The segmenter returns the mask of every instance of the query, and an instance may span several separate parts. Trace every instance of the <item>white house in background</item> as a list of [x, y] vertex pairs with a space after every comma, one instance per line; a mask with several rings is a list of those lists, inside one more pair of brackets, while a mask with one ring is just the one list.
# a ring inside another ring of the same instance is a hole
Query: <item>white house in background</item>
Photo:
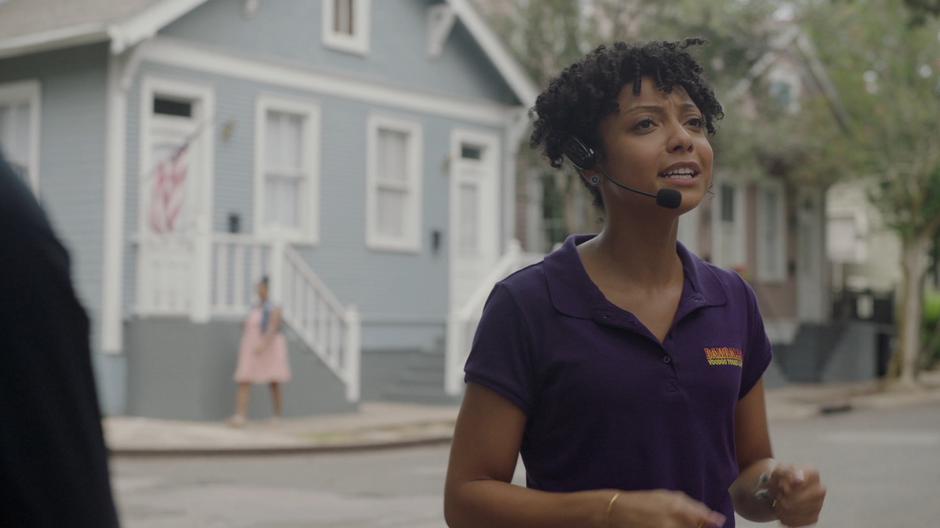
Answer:
[[491, 273], [512, 246], [516, 154], [537, 90], [466, 0], [399, 0], [32, 0], [0, 3], [0, 143], [24, 179], [33, 188], [72, 253], [77, 289], [93, 320], [94, 359], [106, 412], [184, 419], [217, 419], [232, 411], [232, 371], [241, 328], [258, 278], [270, 274], [274, 299], [284, 306], [295, 379], [286, 389], [288, 415], [349, 409], [363, 398], [444, 399], [444, 377], [447, 330], [464, 327], [457, 316], [493, 283]]
[[[701, 256], [717, 265], [739, 271], [755, 289], [771, 340], [778, 345], [792, 345], [801, 325], [826, 324], [830, 315], [830, 271], [826, 251], [825, 189], [821, 186], [795, 186], [772, 174], [738, 174], [728, 167], [719, 167], [712, 198], [680, 220], [679, 239]], [[815, 54], [812, 44], [799, 28], [791, 25], [783, 27], [768, 53], [756, 62], [749, 75], [724, 96], [724, 101], [746, 112], [750, 111], [750, 93], [756, 80], [761, 79], [785, 108], [793, 112], [798, 111], [802, 94], [831, 92], [830, 83]]]
[[901, 270], [900, 266], [901, 244], [896, 234], [885, 226], [881, 214], [868, 200], [865, 182], [842, 182], [832, 186], [828, 192], [827, 205], [828, 233], [828, 253], [833, 265], [833, 282], [836, 289], [847, 287], [851, 290], [870, 290], [883, 293], [894, 292], [901, 280]]
[[[826, 256], [825, 189], [821, 187], [795, 186], [772, 174], [753, 173], [741, 174], [719, 163], [713, 195], [702, 206], [683, 216], [679, 226], [679, 240], [700, 256], [720, 266], [738, 271], [755, 287], [771, 339], [777, 344], [786, 345], [793, 342], [801, 324], [825, 324], [830, 314], [830, 269]], [[747, 76], [728, 93], [718, 94], [726, 107], [738, 112], [753, 111], [752, 91], [758, 86], [768, 86], [774, 96], [793, 112], [798, 111], [803, 94], [821, 92], [832, 98], [831, 84], [809, 40], [799, 27], [784, 21], [769, 51], [757, 61]], [[550, 245], [548, 234], [559, 230], [547, 224], [558, 218], [546, 218], [542, 197], [547, 191], [537, 169], [519, 180], [518, 237], [527, 249], [542, 250]], [[592, 218], [600, 216], [586, 210], [588, 199], [575, 202], [573, 218]]]

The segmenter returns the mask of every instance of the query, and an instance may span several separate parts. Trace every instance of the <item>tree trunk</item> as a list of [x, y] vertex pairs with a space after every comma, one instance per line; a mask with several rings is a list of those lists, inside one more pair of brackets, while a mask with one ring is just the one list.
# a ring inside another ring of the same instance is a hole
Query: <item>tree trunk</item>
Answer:
[[917, 369], [921, 347], [921, 334], [923, 303], [922, 279], [926, 270], [926, 253], [931, 237], [924, 235], [918, 235], [911, 238], [902, 239], [902, 271], [901, 312], [899, 322], [899, 346], [895, 353], [894, 370], [898, 375], [898, 384], [904, 387], [916, 386]]

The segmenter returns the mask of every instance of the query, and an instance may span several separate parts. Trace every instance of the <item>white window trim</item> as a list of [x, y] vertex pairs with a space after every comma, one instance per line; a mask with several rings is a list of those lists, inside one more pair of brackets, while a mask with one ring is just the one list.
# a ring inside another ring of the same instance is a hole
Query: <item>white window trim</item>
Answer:
[[30, 107], [30, 129], [29, 146], [30, 150], [28, 162], [29, 176], [30, 180], [29, 184], [34, 194], [39, 196], [39, 169], [41, 97], [41, 86], [39, 80], [27, 80], [0, 84], [0, 104], [8, 104], [28, 102]]
[[381, 83], [350, 80], [339, 76], [327, 75], [273, 60], [259, 60], [223, 53], [169, 37], [159, 36], [151, 40], [141, 53], [141, 60], [256, 82], [275, 87], [314, 93], [318, 96], [331, 96], [346, 101], [362, 102], [399, 112], [414, 112], [446, 117], [484, 126], [507, 127], [507, 117], [514, 115], [527, 115], [524, 106], [508, 106], [492, 102], [431, 94], [386, 86]]
[[[712, 260], [715, 265], [728, 269], [746, 267], [747, 263], [746, 249], [745, 208], [746, 186], [738, 182], [730, 181], [716, 182], [712, 214]], [[728, 185], [736, 188], [734, 205], [735, 217], [735, 236], [733, 242], [734, 255], [724, 255], [720, 252], [723, 236], [721, 215], [722, 203], [722, 185]]]
[[[422, 213], [423, 138], [421, 126], [416, 122], [371, 114], [368, 119], [367, 128], [367, 168], [366, 243], [368, 248], [372, 250], [411, 253], [419, 253], [421, 245]], [[379, 179], [378, 170], [378, 134], [380, 129], [404, 132], [409, 135], [408, 154], [408, 165], [410, 169], [408, 176], [408, 182], [413, 198], [412, 206], [405, 210], [406, 233], [401, 239], [381, 235], [375, 228], [377, 213], [377, 187]]]
[[351, 0], [356, 4], [354, 8], [354, 34], [351, 36], [334, 31], [333, 23], [335, 2], [331, 0], [322, 0], [322, 32], [324, 45], [335, 50], [362, 55], [366, 55], [369, 50], [369, 36], [371, 29], [371, 0]]
[[[312, 102], [275, 96], [270, 94], [260, 94], [256, 101], [255, 124], [254, 181], [254, 232], [263, 236], [274, 237], [295, 244], [315, 245], [319, 243], [320, 187], [320, 110], [318, 105]], [[268, 111], [276, 111], [301, 115], [305, 116], [303, 130], [303, 167], [307, 183], [305, 187], [305, 195], [301, 200], [301, 230], [271, 229], [265, 226], [265, 205], [264, 194], [265, 190], [264, 155], [266, 144], [266, 115]]]
[[800, 75], [788, 66], [774, 68], [770, 71], [768, 77], [770, 87], [775, 83], [785, 84], [789, 87], [791, 99], [789, 100], [785, 109], [791, 114], [799, 112], [801, 105], [802, 88]]
[[[787, 271], [787, 229], [785, 220], [786, 202], [785, 188], [782, 182], [770, 180], [763, 182], [758, 186], [757, 207], [758, 214], [757, 223], [757, 276], [759, 280], [766, 282], [782, 282], [786, 280]], [[767, 210], [765, 190], [771, 190], [778, 193], [779, 197], [776, 222], [778, 227], [777, 242], [780, 246], [779, 259], [775, 268], [771, 268], [763, 257], [767, 249], [768, 242], [763, 235], [766, 225], [766, 219], [762, 212]]]
[[[479, 188], [482, 207], [487, 209], [482, 215], [482, 222], [479, 227], [480, 244], [478, 256], [496, 258], [499, 252], [499, 201], [498, 190], [501, 176], [499, 172], [501, 154], [498, 136], [492, 133], [463, 128], [454, 128], [451, 133], [450, 158], [450, 183], [449, 194], [453, 201], [458, 195], [457, 164], [462, 162], [462, 148], [466, 143], [482, 147], [487, 154], [487, 158], [477, 162], [488, 175], [488, 179]], [[459, 247], [459, 234], [455, 229], [459, 220], [456, 216], [459, 208], [451, 201], [449, 206], [450, 212], [450, 220], [449, 229], [451, 233], [450, 254], [451, 262], [455, 262], [462, 257]]]

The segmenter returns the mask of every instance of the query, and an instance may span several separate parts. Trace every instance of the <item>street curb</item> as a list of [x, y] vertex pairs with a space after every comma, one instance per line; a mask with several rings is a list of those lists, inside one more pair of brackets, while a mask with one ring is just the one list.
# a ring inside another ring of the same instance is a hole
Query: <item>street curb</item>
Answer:
[[431, 437], [415, 439], [374, 443], [298, 446], [290, 447], [273, 446], [269, 447], [235, 448], [207, 448], [153, 449], [143, 448], [139, 449], [127, 448], [108, 449], [109, 456], [117, 458], [161, 458], [178, 457], [183, 458], [206, 457], [239, 457], [279, 455], [327, 454], [365, 452], [444, 445], [452, 443], [452, 435], [441, 435]]
[[896, 409], [895, 408], [929, 404], [940, 402], [940, 390], [935, 389], [919, 393], [911, 393], [899, 392], [895, 393], [887, 392], [834, 400], [818, 405], [817, 416], [831, 416], [859, 411]]
[[[289, 446], [248, 447], [166, 448], [108, 448], [109, 457], [128, 459], [187, 458], [233, 457], [308, 455], [355, 453], [447, 445], [453, 441], [452, 432], [447, 434], [434, 434], [415, 438], [370, 442], [355, 442], [331, 444], [316, 444]], [[879, 393], [861, 396], [836, 398], [823, 402], [799, 404], [775, 417], [767, 416], [773, 421], [797, 421], [817, 417], [833, 417], [859, 411], [889, 409], [940, 402], [940, 390], [935, 389], [920, 393]], [[453, 422], [447, 422], [452, 431]]]

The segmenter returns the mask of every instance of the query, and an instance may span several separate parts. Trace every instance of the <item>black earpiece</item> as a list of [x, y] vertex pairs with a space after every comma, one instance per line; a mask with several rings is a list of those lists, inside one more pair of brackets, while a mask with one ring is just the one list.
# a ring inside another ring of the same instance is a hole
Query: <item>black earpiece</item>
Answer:
[[[655, 194], [635, 189], [623, 184], [611, 177], [599, 166], [596, 151], [574, 136], [570, 136], [563, 146], [563, 154], [579, 171], [595, 170], [599, 172], [608, 180], [615, 185], [628, 191], [655, 199], [657, 204], [662, 207], [672, 209], [678, 208], [683, 200], [680, 192], [674, 189], [661, 189]], [[591, 177], [591, 184], [596, 185], [600, 182], [596, 174]]]
[[563, 146], [563, 153], [579, 170], [589, 170], [595, 167], [598, 160], [596, 152], [591, 148], [584, 144], [581, 140], [574, 136], [570, 136]]

